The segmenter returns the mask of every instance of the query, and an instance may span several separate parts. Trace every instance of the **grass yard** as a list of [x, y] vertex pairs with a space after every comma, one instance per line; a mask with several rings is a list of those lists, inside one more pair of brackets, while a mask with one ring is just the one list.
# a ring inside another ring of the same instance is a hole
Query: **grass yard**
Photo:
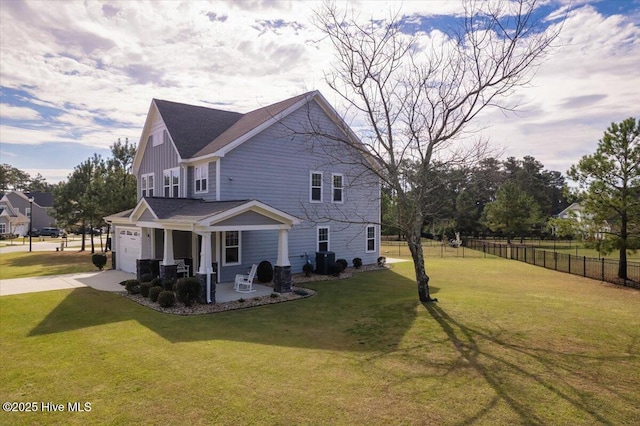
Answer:
[[396, 264], [392, 271], [363, 273], [346, 280], [308, 284], [319, 292], [312, 299], [196, 317], [169, 316], [147, 309], [124, 298], [88, 288], [0, 297], [1, 350], [0, 395], [3, 402], [91, 402], [91, 412], [1, 413], [0, 424], [346, 424], [629, 424], [640, 424], [640, 291], [609, 285], [521, 263], [489, 257], [485, 259], [428, 259], [434, 294], [441, 302], [427, 306], [420, 304], [411, 278], [412, 263]]
[[[97, 271], [97, 268], [93, 265], [90, 252], [80, 252], [75, 250], [69, 250], [62, 252], [49, 251], [45, 252], [26, 252], [4, 253], [0, 253], [0, 279], [4, 279], [51, 275]], [[111, 268], [111, 254], [107, 252], [107, 264], [105, 268]]]

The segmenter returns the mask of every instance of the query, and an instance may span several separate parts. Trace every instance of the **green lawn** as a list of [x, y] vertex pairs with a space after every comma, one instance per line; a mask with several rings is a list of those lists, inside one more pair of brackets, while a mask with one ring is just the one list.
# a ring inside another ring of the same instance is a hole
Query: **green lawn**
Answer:
[[1, 401], [91, 402], [90, 413], [1, 413], [0, 424], [382, 424], [639, 424], [640, 416], [640, 291], [609, 285], [521, 263], [489, 257], [485, 259], [428, 259], [433, 293], [441, 302], [426, 306], [418, 304], [411, 263], [396, 264], [392, 271], [363, 273], [346, 280], [308, 284], [319, 293], [310, 299], [218, 314], [192, 317], [169, 316], [143, 307], [121, 297], [88, 288], [0, 297]]
[[[62, 252], [55, 252], [53, 251], [3, 253], [0, 254], [0, 279], [4, 279], [51, 275], [67, 274], [72, 273], [98, 271], [91, 261], [91, 253], [87, 251], [81, 253], [75, 248]], [[107, 252], [107, 258], [108, 262], [105, 268], [111, 268], [111, 254]]]

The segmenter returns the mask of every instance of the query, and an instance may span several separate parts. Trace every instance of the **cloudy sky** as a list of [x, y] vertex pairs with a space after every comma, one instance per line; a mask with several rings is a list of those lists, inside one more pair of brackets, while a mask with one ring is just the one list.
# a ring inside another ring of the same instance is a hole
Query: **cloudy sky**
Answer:
[[[332, 49], [310, 21], [319, 4], [311, 1], [146, 1], [28, 1], [0, 0], [0, 161], [33, 174], [40, 173], [53, 183], [65, 178], [72, 168], [96, 152], [107, 156], [109, 146], [120, 137], [137, 143], [152, 97], [240, 112], [245, 112], [317, 88], [341, 112], [340, 102], [324, 82], [324, 73], [332, 63]], [[584, 154], [592, 153], [607, 126], [631, 116], [640, 117], [640, 0], [573, 1], [558, 47], [539, 69], [529, 87], [517, 93], [524, 105], [518, 114], [487, 113], [482, 116], [483, 135], [508, 156], [532, 155], [549, 169], [564, 172]], [[428, 35], [461, 11], [457, 1], [410, 0], [402, 2], [350, 2], [363, 18], [381, 19], [398, 8], [407, 24], [406, 30]], [[540, 12], [551, 16], [566, 9], [567, 1], [545, 0]]]

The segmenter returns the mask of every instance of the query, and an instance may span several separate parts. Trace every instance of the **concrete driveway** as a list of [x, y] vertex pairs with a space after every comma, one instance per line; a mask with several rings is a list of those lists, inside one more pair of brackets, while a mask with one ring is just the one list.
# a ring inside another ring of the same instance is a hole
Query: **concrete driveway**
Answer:
[[122, 281], [136, 278], [135, 274], [127, 273], [122, 271], [110, 270], [93, 272], [48, 276], [10, 279], [6, 280], [0, 280], [0, 296], [54, 290], [90, 287], [103, 291], [118, 292], [125, 291], [124, 287], [119, 284]]

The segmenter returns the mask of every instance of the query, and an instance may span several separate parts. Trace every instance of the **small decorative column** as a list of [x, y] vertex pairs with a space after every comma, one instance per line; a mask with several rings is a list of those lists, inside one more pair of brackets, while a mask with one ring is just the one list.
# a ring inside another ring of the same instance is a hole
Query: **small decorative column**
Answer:
[[160, 276], [163, 281], [163, 284], [167, 285], [167, 283], [175, 283], [177, 280], [177, 266], [175, 263], [173, 247], [173, 231], [169, 229], [164, 229], [164, 253], [162, 262], [160, 266]]
[[274, 268], [274, 276], [273, 280], [275, 292], [284, 293], [291, 292], [291, 266], [289, 261], [288, 244], [288, 229], [279, 229], [278, 250], [278, 255], [275, 267]]
[[201, 291], [198, 299], [199, 303], [215, 303], [216, 283], [212, 276], [212, 264], [211, 241], [211, 232], [206, 232], [201, 234], [202, 238], [200, 254], [200, 259], [198, 272], [195, 275], [200, 283]]

